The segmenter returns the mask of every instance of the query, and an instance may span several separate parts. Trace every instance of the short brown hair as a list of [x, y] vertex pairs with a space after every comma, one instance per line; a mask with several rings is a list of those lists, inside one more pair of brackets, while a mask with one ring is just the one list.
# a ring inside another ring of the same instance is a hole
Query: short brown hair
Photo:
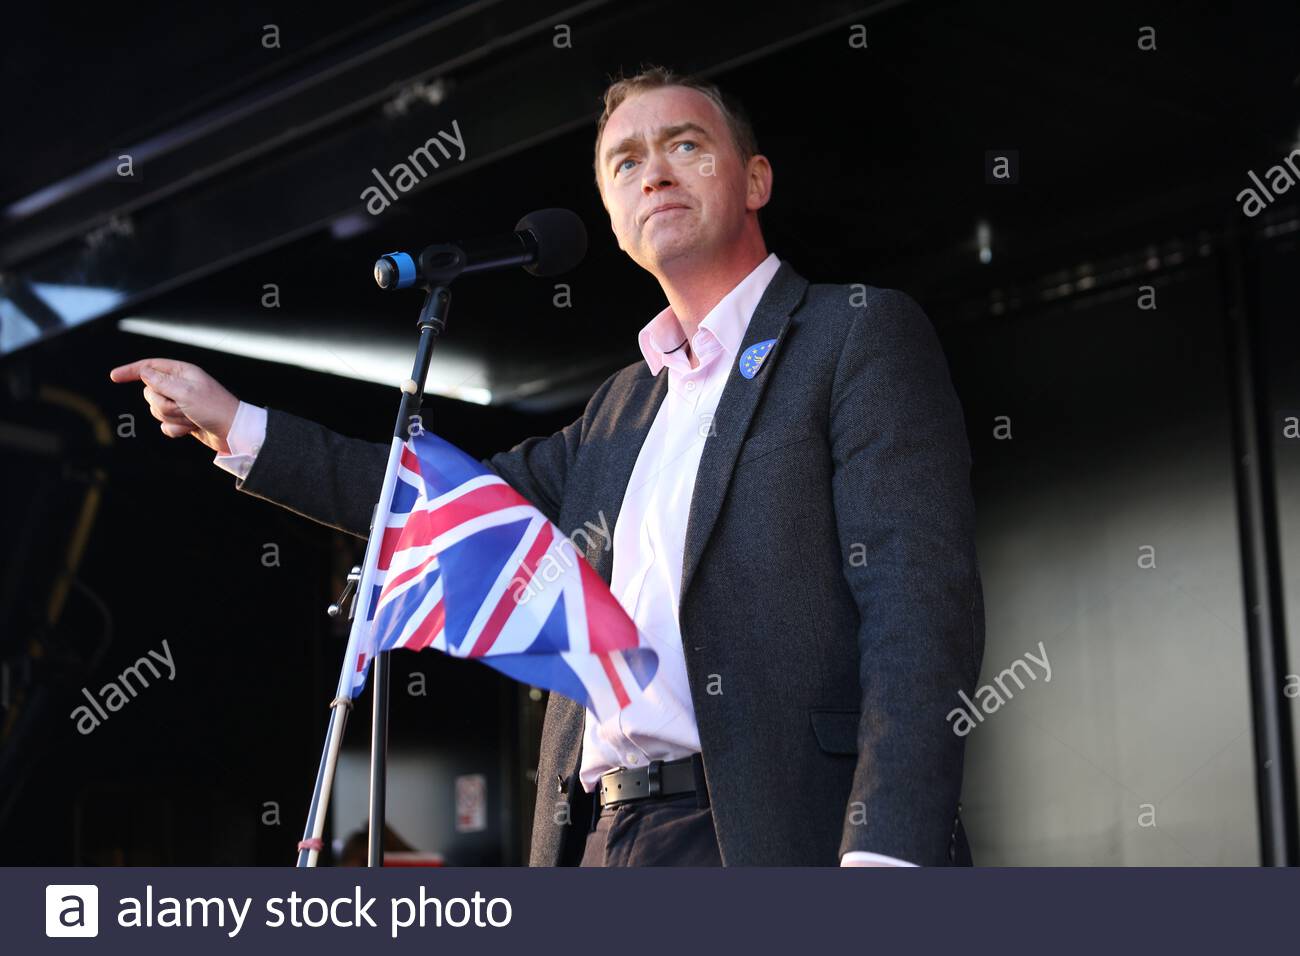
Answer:
[[639, 73], [631, 77], [612, 79], [603, 96], [604, 110], [598, 121], [593, 165], [598, 190], [601, 186], [600, 173], [600, 144], [609, 116], [630, 96], [651, 90], [677, 86], [693, 89], [707, 96], [718, 108], [726, 120], [731, 136], [743, 163], [759, 152], [752, 125], [740, 104], [726, 95], [715, 85], [692, 76], [680, 75], [665, 67], [653, 65], [643, 67]]

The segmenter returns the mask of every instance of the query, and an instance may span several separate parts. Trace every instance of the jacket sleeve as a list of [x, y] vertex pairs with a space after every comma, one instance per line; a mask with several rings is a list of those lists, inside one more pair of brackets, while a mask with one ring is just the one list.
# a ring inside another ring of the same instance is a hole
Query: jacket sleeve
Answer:
[[[528, 438], [508, 450], [486, 458], [483, 462], [541, 511], [549, 521], [559, 526], [568, 476], [572, 473], [578, 454], [598, 410], [608, 394], [618, 372], [608, 377], [597, 389], [588, 401], [582, 416], [550, 436]], [[560, 528], [563, 533], [570, 534], [570, 529]]]
[[[236, 482], [237, 489], [279, 505], [315, 521], [362, 538], [368, 537], [372, 512], [381, 489], [390, 446], [385, 442], [372, 442], [344, 436], [314, 422], [274, 408], [267, 410], [266, 438], [245, 478]], [[549, 436], [532, 437], [481, 462], [495, 472], [553, 522], [557, 524], [564, 496], [566, 478], [576, 458], [588, 417], [605, 395], [613, 379], [612, 375], [593, 395], [583, 416]]]
[[236, 482], [237, 489], [281, 506], [320, 523], [363, 538], [368, 537], [373, 508], [380, 493], [390, 445], [344, 436], [319, 424], [275, 408], [267, 408], [266, 436], [245, 478]]
[[962, 704], [958, 691], [973, 692], [983, 652], [983, 606], [974, 540], [974, 504], [970, 481], [971, 456], [961, 408], [934, 327], [914, 300], [897, 290], [879, 289], [853, 317], [832, 387], [829, 432], [833, 462], [833, 497], [844, 571], [860, 613], [858, 641], [861, 700], [857, 761], [839, 852], [868, 851], [924, 865], [947, 865], [962, 778], [964, 740], [946, 716]]

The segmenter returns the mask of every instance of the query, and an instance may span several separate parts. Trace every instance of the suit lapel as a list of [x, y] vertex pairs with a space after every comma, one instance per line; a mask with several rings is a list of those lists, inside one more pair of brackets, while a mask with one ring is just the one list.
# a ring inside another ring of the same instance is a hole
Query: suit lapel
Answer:
[[[791, 314], [801, 301], [808, 284], [788, 263], [783, 262], [764, 292], [749, 323], [738, 355], [731, 360], [731, 368], [713, 420], [714, 431], [706, 438], [692, 495], [687, 525], [679, 606], [684, 606], [686, 596], [704, 549], [718, 517], [741, 445], [747, 435], [752, 418], [772, 373], [770, 366], [780, 361], [782, 341], [788, 328]], [[753, 378], [745, 378], [739, 371], [739, 360], [752, 345], [775, 339], [775, 343]]]
[[[648, 367], [643, 369], [643, 377], [636, 380], [626, 401], [620, 403], [617, 414], [627, 419], [612, 422], [610, 448], [603, 461], [601, 478], [595, 487], [596, 521], [603, 511], [612, 536], [637, 458], [667, 391], [668, 373], [664, 370], [657, 376], [651, 376]], [[612, 547], [599, 549], [588, 559], [608, 585], [612, 579], [613, 551]]]

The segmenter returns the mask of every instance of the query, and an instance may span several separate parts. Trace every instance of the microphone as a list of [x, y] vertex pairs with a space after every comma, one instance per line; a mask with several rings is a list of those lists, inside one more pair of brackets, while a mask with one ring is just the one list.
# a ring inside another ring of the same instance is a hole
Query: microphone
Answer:
[[563, 273], [575, 267], [586, 256], [587, 234], [581, 219], [568, 209], [550, 208], [532, 212], [519, 220], [513, 233], [472, 240], [461, 240], [430, 245], [416, 255], [400, 251], [384, 255], [374, 265], [374, 278], [379, 287], [386, 291], [407, 288], [417, 284], [444, 284], [463, 274], [520, 265], [533, 275], [546, 277]]

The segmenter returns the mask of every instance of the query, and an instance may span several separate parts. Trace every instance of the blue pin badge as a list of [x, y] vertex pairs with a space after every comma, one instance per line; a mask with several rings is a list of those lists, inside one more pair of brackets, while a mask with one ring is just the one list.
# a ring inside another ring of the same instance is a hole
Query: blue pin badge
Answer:
[[747, 379], [754, 378], [766, 357], [776, 343], [777, 339], [769, 339], [752, 346], [743, 353], [739, 361], [739, 372]]

